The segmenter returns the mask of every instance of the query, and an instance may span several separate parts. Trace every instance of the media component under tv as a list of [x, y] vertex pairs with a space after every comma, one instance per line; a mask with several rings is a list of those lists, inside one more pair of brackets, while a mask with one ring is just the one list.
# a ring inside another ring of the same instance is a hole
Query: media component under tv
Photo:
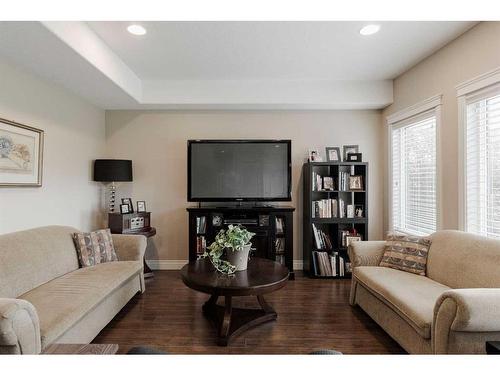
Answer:
[[291, 140], [189, 140], [188, 145], [188, 201], [291, 201]]

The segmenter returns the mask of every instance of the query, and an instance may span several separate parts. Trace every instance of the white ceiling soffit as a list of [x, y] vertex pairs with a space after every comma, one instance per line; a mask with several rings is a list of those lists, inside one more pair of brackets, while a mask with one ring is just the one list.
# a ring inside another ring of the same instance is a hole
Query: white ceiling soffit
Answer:
[[371, 109], [382, 108], [393, 102], [392, 78], [448, 42], [474, 24], [470, 22], [442, 22], [426, 23], [426, 28], [411, 22], [382, 23], [386, 33], [379, 38], [360, 38], [358, 31], [363, 22], [268, 22], [145, 22], [148, 34], [143, 37], [134, 37], [126, 32], [127, 22], [0, 22], [0, 54], [46, 78], [56, 82], [105, 109]]

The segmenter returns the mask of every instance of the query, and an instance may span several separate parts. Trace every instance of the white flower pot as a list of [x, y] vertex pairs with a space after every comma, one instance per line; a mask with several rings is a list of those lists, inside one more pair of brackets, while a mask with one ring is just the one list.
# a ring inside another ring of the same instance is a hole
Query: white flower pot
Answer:
[[226, 249], [227, 261], [236, 267], [236, 271], [242, 271], [247, 269], [249, 254], [251, 248], [251, 244], [249, 244], [244, 246], [242, 250], [236, 251], [232, 249]]

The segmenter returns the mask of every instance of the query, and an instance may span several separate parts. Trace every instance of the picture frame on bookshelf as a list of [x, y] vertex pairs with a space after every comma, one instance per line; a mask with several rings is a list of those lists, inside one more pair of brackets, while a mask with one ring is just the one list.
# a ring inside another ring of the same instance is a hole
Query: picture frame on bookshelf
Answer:
[[347, 206], [347, 215], [346, 213], [347, 218], [354, 218], [355, 216], [355, 206], [351, 204], [350, 204], [348, 205]]
[[340, 162], [341, 160], [341, 158], [340, 147], [326, 147], [325, 149], [327, 161], [330, 162]]
[[357, 153], [359, 153], [359, 145], [344, 145], [343, 148], [343, 161], [349, 161], [347, 157], [348, 154]]
[[362, 239], [361, 235], [357, 234], [359, 235], [347, 235], [346, 238], [346, 247], [349, 247], [351, 243], [359, 241], [362, 241]]
[[347, 156], [347, 161], [352, 162], [362, 162], [362, 154], [358, 152], [354, 153], [348, 153]]
[[363, 183], [363, 176], [361, 175], [351, 175], [353, 176], [349, 176], [349, 181], [348, 186], [350, 191], [360, 191], [364, 190]]
[[363, 218], [364, 216], [364, 206], [359, 204], [355, 204], [357, 205], [354, 205], [355, 217], [358, 218]]
[[323, 160], [321, 156], [319, 151], [316, 149], [309, 149], [308, 154], [308, 161], [311, 162], [322, 162]]

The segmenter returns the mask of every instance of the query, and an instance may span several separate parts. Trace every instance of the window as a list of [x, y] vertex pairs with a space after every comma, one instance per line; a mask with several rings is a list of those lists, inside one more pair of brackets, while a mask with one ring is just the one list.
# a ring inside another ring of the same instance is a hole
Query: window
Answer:
[[392, 230], [417, 235], [427, 235], [437, 230], [436, 177], [436, 142], [437, 126], [436, 111], [432, 110], [425, 113], [417, 115], [392, 125], [391, 140], [392, 184]]
[[464, 157], [465, 167], [465, 226], [466, 231], [494, 238], [500, 238], [500, 87], [469, 95], [465, 99], [465, 124], [464, 147], [465, 153]]

